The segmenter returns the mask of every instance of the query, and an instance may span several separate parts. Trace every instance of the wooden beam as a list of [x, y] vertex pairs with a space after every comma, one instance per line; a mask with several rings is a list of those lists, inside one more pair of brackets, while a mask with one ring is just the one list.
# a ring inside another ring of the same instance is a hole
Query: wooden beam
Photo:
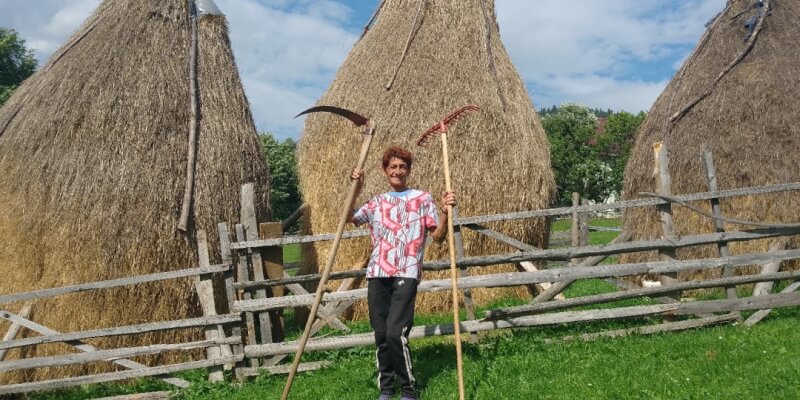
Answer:
[[[92, 338], [119, 336], [186, 328], [202, 327], [210, 325], [238, 323], [240, 319], [239, 314], [227, 314], [218, 316], [202, 317], [180, 320], [150, 323], [110, 328], [64, 333], [45, 333], [41, 331], [36, 331], [45, 335], [43, 336], [19, 339], [0, 343], [0, 349], [6, 349], [47, 343], [66, 342]], [[0, 309], [0, 317], [14, 322], [20, 320], [29, 322], [33, 322]], [[25, 326], [25, 322], [20, 325]]]
[[[623, 201], [612, 203], [603, 203], [574, 207], [565, 207], [541, 210], [525, 211], [461, 218], [454, 221], [454, 225], [479, 224], [494, 222], [504, 222], [522, 219], [568, 215], [574, 212], [593, 212], [611, 210], [620, 210], [629, 208], [648, 207], [670, 203], [666, 200], [652, 197]], [[789, 191], [800, 190], [800, 182], [795, 182], [763, 186], [690, 194], [675, 196], [676, 199], [687, 202], [707, 200], [714, 198], [720, 199], [725, 198], [766, 194]], [[334, 237], [333, 233], [302, 236], [288, 236], [278, 239], [247, 241], [241, 241], [230, 244], [233, 250], [299, 243], [308, 243], [320, 241], [331, 241]], [[342, 238], [350, 238], [368, 236], [369, 230], [363, 229], [344, 232]]]
[[220, 273], [231, 269], [231, 265], [221, 264], [219, 265], [213, 265], [203, 268], [195, 268], [178, 270], [125, 278], [116, 279], [73, 285], [55, 288], [44, 289], [7, 295], [0, 295], [0, 304], [11, 303], [19, 301], [30, 300], [86, 291], [92, 290], [113, 288], [157, 281], [169, 280], [206, 274]]
[[[679, 248], [710, 244], [714, 244], [721, 241], [732, 242], [745, 241], [800, 234], [800, 228], [789, 227], [787, 228], [761, 228], [743, 231], [690, 235], [679, 237], [671, 240], [661, 239], [588, 246], [581, 248], [565, 248], [528, 251], [517, 253], [510, 253], [488, 256], [481, 256], [467, 257], [457, 262], [457, 267], [473, 267], [525, 261], [556, 260], [567, 260], [574, 257], [586, 257], [600, 255], [606, 255], [673, 248]], [[311, 274], [273, 281], [252, 282], [245, 284], [236, 284], [239, 289], [245, 288], [266, 287], [291, 283], [297, 283], [319, 281], [319, 274]], [[363, 270], [354, 269], [331, 274], [330, 279], [340, 279], [366, 275]], [[449, 261], [441, 260], [425, 262], [425, 270], [441, 270], [449, 268]]]
[[204, 360], [156, 367], [152, 367], [108, 373], [83, 376], [59, 379], [40, 381], [0, 386], [0, 395], [22, 393], [63, 388], [67, 387], [128, 379], [163, 375], [181, 371], [203, 368], [207, 368], [215, 365], [222, 365], [240, 360], [242, 356], [233, 356], [210, 360]]
[[[770, 281], [760, 282], [756, 284], [753, 290], [753, 296], [768, 294], [773, 290], [774, 283]], [[778, 271], [781, 264], [781, 260], [778, 260], [762, 265], [761, 274], [770, 274]], [[782, 241], [776, 241], [770, 244], [768, 251], [770, 253], [781, 250], [786, 249], [786, 242]]]
[[[260, 368], [247, 368], [242, 371], [244, 376], [258, 376], [264, 371], [268, 372], [271, 374], [288, 374], [291, 365], [286, 364], [282, 365], [268, 366]], [[325, 360], [321, 361], [302, 363], [298, 366], [297, 372], [304, 372], [318, 370], [332, 364], [331, 361]]]
[[[214, 290], [211, 274], [205, 274], [194, 277], [194, 283], [203, 314], [205, 316], [210, 316], [217, 315], [214, 297]], [[198, 229], [197, 234], [197, 251], [199, 267], [207, 267], [210, 263], [206, 232]], [[205, 326], [204, 331], [206, 340], [211, 341], [218, 340], [225, 337], [225, 333], [221, 324], [216, 326]], [[212, 346], [206, 348], [206, 354], [208, 359], [215, 359], [221, 357], [224, 353], [227, 357], [233, 354], [229, 346], [223, 349], [223, 347]], [[208, 378], [210, 382], [220, 382], [224, 380], [223, 368], [220, 366], [211, 366], [209, 370]]]
[[[6, 319], [19, 324], [30, 330], [46, 335], [57, 335], [61, 333], [37, 323], [20, 317], [14, 314], [0, 310], [0, 316]], [[140, 371], [148, 368], [147, 366], [127, 359], [118, 359], [111, 362], [134, 371]], [[74, 340], [65, 342], [66, 344], [70, 345], [83, 352], [94, 352], [99, 350], [95, 346]], [[169, 377], [160, 377], [163, 381], [176, 386], [184, 388], [190, 386], [189, 382], [179, 378]], [[17, 393], [13, 391], [5, 392], [9, 387], [17, 387], [17, 385], [10, 385], [6, 386], [0, 386], [0, 394], [11, 393]], [[151, 374], [154, 375], [164, 375], [162, 374]]]
[[[751, 315], [748, 319], [744, 321], [744, 326], [751, 326], [759, 322], [769, 314], [773, 309], [763, 309], [758, 311]], [[780, 293], [790, 293], [796, 291], [800, 286], [800, 282], [796, 281], [785, 288]]]
[[[2, 342], [9, 342], [13, 340], [17, 335], [22, 325], [15, 322], [11, 322], [9, 329], [4, 337], [3, 336]], [[27, 319], [29, 317], [33, 303], [34, 302], [28, 301], [21, 308], [17, 315], [22, 318]], [[0, 349], [0, 365], [2, 365], [1, 363], [4, 359], [8, 349]]]
[[745, 275], [708, 280], [680, 282], [674, 286], [660, 286], [649, 288], [644, 288], [572, 298], [557, 302], [545, 302], [485, 311], [485, 319], [501, 319], [533, 314], [574, 307], [604, 303], [627, 299], [656, 296], [683, 290], [691, 290], [727, 286], [732, 286], [763, 281], [777, 281], [787, 279], [800, 279], [800, 271], [785, 272], [761, 275]]
[[[718, 187], [716, 171], [711, 151], [704, 150], [704, 164], [706, 169], [708, 192], [716, 192]], [[722, 217], [720, 201], [718, 197], [709, 199], [713, 215], [715, 216], [714, 223], [715, 232], [725, 232], [724, 222], [718, 217]], [[730, 251], [727, 242], [720, 242], [716, 244], [720, 256], [725, 257], [730, 255]], [[735, 287], [727, 287], [726, 290], [727, 297], [731, 299], [738, 297]], [[724, 267], [722, 277], [732, 277], [735, 271], [729, 267]]]
[[[480, 331], [526, 327], [555, 325], [567, 323], [646, 317], [656, 315], [688, 315], [712, 312], [725, 312], [800, 305], [800, 292], [789, 294], [773, 294], [756, 298], [716, 300], [628, 307], [594, 310], [560, 312], [493, 321], [461, 321], [461, 329]], [[306, 345], [306, 351], [327, 350], [367, 345], [374, 345], [374, 332], [344, 336], [312, 339]], [[293, 341], [267, 345], [247, 346], [244, 352], [249, 356], [264, 356], [280, 354], [290, 354], [296, 351], [297, 343]], [[439, 325], [419, 326], [411, 329], [409, 338], [415, 338], [448, 335], [454, 332], [453, 323]]]
[[[233, 259], [230, 247], [230, 235], [227, 222], [222, 222], [217, 225], [220, 249], [221, 259], [223, 263], [233, 265]], [[233, 267], [231, 270], [225, 272], [223, 276], [224, 280], [226, 294], [225, 303], [222, 308], [224, 313], [230, 313], [233, 304], [237, 299], [235, 290], [233, 286], [236, 280], [236, 271]], [[235, 324], [231, 326], [231, 335], [235, 337], [242, 337], [242, 333], [241, 324]], [[243, 354], [243, 347], [240, 343], [231, 347], [234, 354]]]
[[552, 343], [558, 341], [568, 341], [575, 340], [590, 341], [602, 338], [611, 338], [628, 336], [633, 335], [645, 335], [657, 333], [685, 330], [737, 321], [737, 315], [728, 313], [730, 314], [678, 321], [630, 328], [583, 334], [575, 336], [567, 336], [556, 339], [545, 339], [545, 343]]
[[85, 353], [77, 353], [54, 356], [19, 359], [0, 363], [0, 372], [12, 371], [16, 370], [71, 365], [102, 361], [108, 361], [139, 356], [157, 354], [168, 351], [191, 350], [201, 348], [209, 348], [237, 343], [241, 343], [241, 338], [227, 338], [170, 344], [163, 344], [102, 350]]
[[[263, 266], [262, 267], [267, 279], [276, 279], [283, 278], [284, 271], [283, 262], [283, 248], [279, 246], [260, 249]], [[269, 313], [272, 331], [272, 339], [276, 342], [283, 341], [285, 336], [283, 314], [283, 310], [274, 310]], [[259, 223], [259, 239], [278, 238], [283, 236], [283, 228], [281, 222], [271, 222], [267, 223]], [[267, 292], [268, 297], [280, 297], [285, 295], [285, 288], [281, 286], [272, 286]]]
[[[787, 250], [770, 254], [761, 253], [732, 256], [724, 258], [675, 261], [649, 262], [624, 264], [602, 265], [590, 268], [580, 267], [570, 267], [530, 272], [506, 273], [476, 276], [459, 279], [458, 288], [519, 286], [528, 284], [594, 278], [600, 278], [657, 273], [675, 272], [683, 270], [716, 268], [726, 265], [747, 265], [767, 263], [775, 260], [800, 258], [800, 249], [795, 250]], [[311, 294], [291, 296], [280, 298], [239, 301], [234, 304], [234, 311], [253, 311], [287, 307], [308, 306], [314, 299]], [[322, 301], [336, 301], [362, 299], [366, 297], [366, 288], [337, 293], [325, 293]], [[418, 292], [432, 292], [450, 290], [450, 279], [426, 280], [419, 283]]]
[[[574, 282], [574, 280], [567, 280], [555, 283], [537, 295], [532, 301], [534, 303], [539, 303], [549, 301], [553, 299], [564, 300], [562, 292]], [[597, 265], [605, 259], [608, 255], [600, 255], [587, 258], [577, 265], [577, 267], [588, 267]], [[627, 242], [630, 238], [630, 233], [624, 232], [613, 239], [609, 244]]]
[[[241, 187], [240, 202], [240, 221], [244, 227], [245, 236], [248, 241], [259, 240], [258, 222], [256, 218], [255, 198], [254, 187], [253, 183], [247, 183]], [[268, 313], [259, 313], [255, 316], [259, 323], [257, 327], [262, 344], [274, 342], [272, 335], [271, 321]], [[264, 267], [260, 251], [254, 251], [250, 254], [253, 277], [254, 281], [261, 281], [265, 279]], [[254, 297], [257, 299], [263, 299], [267, 297], [265, 288], [256, 288]]]

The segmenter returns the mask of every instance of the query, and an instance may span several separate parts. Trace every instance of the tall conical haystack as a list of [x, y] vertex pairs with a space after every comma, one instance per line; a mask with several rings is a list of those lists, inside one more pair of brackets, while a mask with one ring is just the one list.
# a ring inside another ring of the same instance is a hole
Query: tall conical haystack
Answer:
[[[264, 194], [269, 179], [260, 154], [256, 131], [233, 59], [224, 15], [200, 14], [198, 25], [197, 78], [200, 110], [193, 209], [187, 234], [177, 230], [186, 180], [190, 119], [190, 55], [191, 21], [187, 0], [106, 0], [41, 70], [27, 80], [0, 110], [0, 275], [0, 294], [196, 267], [196, 230], [205, 228], [217, 263], [217, 222], [238, 220], [240, 185], [254, 181]], [[198, 316], [200, 312], [191, 278], [106, 291], [70, 295], [34, 302], [32, 320], [62, 332]], [[69, 351], [65, 346], [49, 345], [25, 353], [29, 356]], [[149, 335], [137, 343], [196, 335], [185, 331], [171, 336]], [[131, 338], [98, 342], [103, 348], [131, 343]], [[47, 376], [57, 376], [70, 371], [49, 371]], [[24, 379], [37, 379], [45, 375], [37, 372]], [[3, 305], [15, 313], [21, 305]], [[267, 213], [265, 201], [260, 213]], [[102, 369], [109, 364], [89, 368]]]
[[[800, 111], [797, 107], [800, 97], [800, 54], [797, 50], [798, 20], [800, 16], [800, 2], [768, 0], [772, 13], [762, 13], [752, 0], [731, 1], [713, 22], [691, 55], [655, 103], [640, 130], [625, 171], [624, 198], [637, 198], [639, 192], [654, 192], [652, 144], [661, 141], [667, 146], [673, 194], [681, 194], [708, 191], [703, 152], [709, 149], [713, 154], [719, 189], [731, 189], [798, 181], [800, 174], [800, 156], [796, 153], [800, 145]], [[723, 216], [765, 222], [800, 222], [800, 198], [795, 191], [778, 194], [721, 200]], [[655, 209], [626, 210], [624, 217], [624, 230], [633, 233], [633, 240], [660, 237], [661, 229]], [[675, 205], [673, 221], [675, 233], [681, 235], [713, 232], [712, 221]], [[718, 253], [715, 245], [678, 251], [679, 258], [716, 257]], [[733, 253], [764, 251], [769, 247], [769, 241], [730, 245]], [[758, 22], [760, 14], [764, 23], [755, 24], [750, 38], [744, 40], [749, 31], [745, 26], [747, 20]], [[623, 257], [623, 261], [653, 259], [653, 253]], [[694, 107], [689, 105], [706, 94]], [[744, 228], [727, 224], [728, 229]], [[708, 202], [703, 202], [702, 207], [709, 209]], [[796, 238], [789, 246], [797, 246]]]
[[[376, 21], [354, 47], [319, 104], [340, 106], [373, 118], [377, 123], [376, 134], [367, 160], [365, 186], [359, 204], [389, 188], [380, 172], [380, 157], [389, 145], [400, 145], [416, 153], [409, 185], [433, 192], [437, 202], [444, 188], [441, 146], [438, 139], [422, 148], [414, 144], [424, 131], [453, 110], [468, 104], [478, 105], [482, 110], [465, 116], [449, 133], [450, 164], [454, 190], [459, 194], [459, 214], [469, 216], [545, 208], [551, 204], [555, 190], [546, 137], [527, 91], [501, 43], [492, 1], [473, 0], [413, 1], [382, 1]], [[339, 117], [318, 114], [308, 117], [298, 148], [300, 184], [305, 201], [310, 205], [306, 227], [312, 233], [334, 232], [361, 138], [353, 125]], [[537, 246], [546, 244], [548, 227], [545, 220], [528, 220], [523, 222], [490, 225], [509, 235]], [[361, 264], [368, 258], [370, 246], [367, 238], [342, 242], [333, 270], [345, 270]], [[466, 256], [514, 251], [509, 247], [467, 231], [464, 238]], [[450, 308], [450, 294], [440, 293], [435, 295], [421, 295], [417, 302], [418, 310], [445, 310]], [[329, 245], [318, 245], [304, 250], [305, 268], [325, 263]], [[512, 293], [526, 295], [525, 288], [507, 290], [477, 290], [472, 293], [478, 304]], [[447, 259], [446, 246], [429, 245], [426, 259]], [[511, 265], [499, 268], [474, 269], [470, 274], [508, 271]], [[427, 274], [423, 278], [447, 277], [449, 273]], [[408, 42], [408, 53], [402, 58]]]

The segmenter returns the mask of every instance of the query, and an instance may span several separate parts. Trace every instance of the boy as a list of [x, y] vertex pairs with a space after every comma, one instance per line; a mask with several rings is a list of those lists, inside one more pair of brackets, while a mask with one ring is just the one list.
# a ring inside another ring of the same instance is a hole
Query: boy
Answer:
[[[446, 214], [448, 205], [456, 206], [456, 197], [453, 192], [443, 194], [441, 200], [443, 207], [440, 214], [430, 193], [408, 188], [407, 183], [413, 161], [413, 155], [407, 150], [397, 147], [389, 147], [382, 156], [382, 172], [392, 190], [374, 197], [352, 214], [350, 221], [358, 225], [369, 224], [373, 249], [367, 266], [368, 298], [370, 322], [374, 330], [377, 349], [378, 382], [381, 393], [379, 400], [389, 400], [394, 393], [395, 379], [401, 388], [401, 400], [412, 400], [416, 397], [410, 352], [408, 346], [408, 335], [413, 324], [414, 308], [417, 286], [421, 276], [426, 236], [429, 231], [434, 242], [441, 243], [447, 234]], [[359, 181], [358, 190], [360, 194], [363, 186], [363, 172], [355, 168], [350, 178]]]

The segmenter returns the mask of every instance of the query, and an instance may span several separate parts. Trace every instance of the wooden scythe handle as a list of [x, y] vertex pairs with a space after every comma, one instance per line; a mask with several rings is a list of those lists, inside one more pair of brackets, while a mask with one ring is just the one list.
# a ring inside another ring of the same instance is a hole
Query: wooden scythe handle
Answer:
[[[328, 255], [327, 261], [316, 291], [315, 300], [311, 308], [305, 327], [303, 334], [299, 341], [299, 346], [295, 354], [292, 366], [282, 395], [281, 400], [286, 400], [290, 391], [293, 380], [298, 368], [305, 347], [310, 335], [311, 328], [316, 318], [316, 315], [323, 295], [323, 291], [331, 271], [342, 235], [345, 226], [350, 216], [351, 206], [357, 195], [358, 181], [353, 180], [351, 184], [348, 196], [343, 206], [332, 247]], [[363, 169], [373, 136], [374, 122], [370, 119], [364, 127], [364, 131], [361, 148], [356, 168]]]
[[[453, 303], [454, 332], [457, 357], [457, 368], [459, 399], [464, 400], [465, 396], [463, 372], [463, 367], [460, 326], [459, 308], [457, 282], [456, 259], [455, 246], [453, 216], [453, 209], [452, 205], [447, 205], [448, 245], [450, 263], [452, 299]], [[445, 180], [445, 190], [452, 193], [448, 155], [447, 132], [444, 130], [440, 133], [442, 145], [442, 152]]]

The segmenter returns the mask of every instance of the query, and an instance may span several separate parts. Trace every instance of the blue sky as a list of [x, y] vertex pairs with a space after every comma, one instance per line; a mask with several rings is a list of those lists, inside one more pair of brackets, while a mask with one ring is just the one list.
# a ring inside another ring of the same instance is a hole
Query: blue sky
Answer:
[[[594, 107], [635, 112], [648, 110], [704, 31], [704, 24], [725, 6], [725, 0], [495, 0], [501, 36], [512, 60], [526, 84], [537, 109], [571, 101]], [[303, 121], [291, 119], [297, 112], [314, 104], [326, 89], [380, 0], [215, 0], [228, 19], [234, 54], [258, 129], [275, 133], [278, 138], [299, 138]], [[42, 63], [62, 44], [97, 6], [101, 0], [0, 0], [0, 26], [12, 28], [20, 32]]]

